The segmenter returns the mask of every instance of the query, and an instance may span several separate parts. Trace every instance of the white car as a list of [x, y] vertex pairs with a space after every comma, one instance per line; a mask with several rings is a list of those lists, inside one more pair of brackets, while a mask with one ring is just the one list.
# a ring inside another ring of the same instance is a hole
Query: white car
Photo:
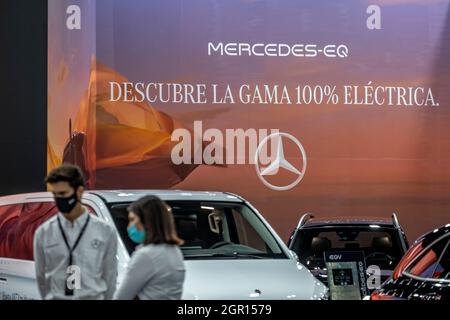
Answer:
[[[299, 263], [295, 254], [290, 251], [276, 233], [257, 211], [247, 201], [236, 195], [228, 193], [169, 190], [122, 190], [118, 191], [85, 191], [82, 201], [89, 211], [115, 227], [117, 231], [119, 242], [117, 255], [118, 259], [118, 284], [122, 280], [125, 268], [135, 247], [127, 234], [128, 214], [126, 210], [130, 203], [148, 194], [157, 195], [171, 206], [179, 235], [185, 242], [181, 248], [185, 259], [186, 275], [182, 299], [328, 299], [328, 289], [311, 274], [309, 270]], [[45, 192], [0, 197], [0, 299], [39, 299], [35, 277], [32, 246], [34, 232], [38, 226], [57, 212], [51, 193]]]

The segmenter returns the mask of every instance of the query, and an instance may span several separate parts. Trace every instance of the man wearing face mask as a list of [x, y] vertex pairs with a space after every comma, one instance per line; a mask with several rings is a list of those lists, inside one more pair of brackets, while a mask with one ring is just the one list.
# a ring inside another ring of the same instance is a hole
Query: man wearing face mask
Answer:
[[80, 169], [72, 165], [63, 165], [52, 170], [44, 180], [51, 188], [59, 213], [40, 226], [36, 231], [34, 239], [34, 255], [37, 285], [42, 298], [47, 300], [98, 299], [111, 299], [115, 290], [117, 274], [117, 237], [113, 227], [91, 214], [87, 210], [81, 203], [85, 182]]

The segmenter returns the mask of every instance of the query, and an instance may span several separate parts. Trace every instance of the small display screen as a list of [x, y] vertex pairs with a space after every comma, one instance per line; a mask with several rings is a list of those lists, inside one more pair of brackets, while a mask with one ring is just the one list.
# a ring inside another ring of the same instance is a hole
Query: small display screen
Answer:
[[350, 268], [347, 268], [343, 269], [334, 269], [332, 270], [333, 274], [334, 285], [339, 286], [345, 286], [354, 285], [354, 283], [352, 273], [352, 269]]

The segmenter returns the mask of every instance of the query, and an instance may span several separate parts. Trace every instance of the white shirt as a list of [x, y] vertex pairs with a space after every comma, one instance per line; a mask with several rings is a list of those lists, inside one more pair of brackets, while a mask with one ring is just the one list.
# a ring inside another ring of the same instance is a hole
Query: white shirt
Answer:
[[74, 289], [74, 296], [65, 296], [66, 279], [69, 275], [67, 271], [70, 253], [64, 241], [57, 219], [58, 216], [70, 247], [74, 245], [85, 223], [89, 213], [86, 211], [73, 222], [66, 219], [63, 214], [59, 213], [40, 226], [36, 231], [34, 239], [34, 255], [37, 285], [42, 298], [47, 300], [54, 299], [62, 299], [66, 300], [77, 299], [111, 299], [115, 290], [117, 275], [117, 236], [113, 227], [92, 215], [84, 233], [72, 254], [73, 259], [72, 264], [80, 267], [80, 289]]

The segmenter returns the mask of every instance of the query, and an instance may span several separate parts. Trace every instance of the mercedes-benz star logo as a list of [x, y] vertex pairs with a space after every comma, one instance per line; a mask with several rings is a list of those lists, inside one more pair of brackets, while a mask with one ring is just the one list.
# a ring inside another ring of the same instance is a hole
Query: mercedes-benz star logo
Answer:
[[[295, 137], [290, 134], [282, 132], [274, 133], [264, 138], [258, 146], [255, 155], [255, 166], [257, 174], [262, 183], [271, 189], [279, 191], [283, 191], [291, 189], [297, 185], [302, 179], [305, 173], [307, 164], [306, 155], [305, 151], [301, 143]], [[284, 154], [283, 138], [287, 138], [296, 144], [300, 152], [299, 157], [302, 157], [302, 167], [300, 170], [287, 161]], [[263, 168], [260, 167], [260, 154], [263, 146], [271, 140], [278, 143], [275, 159], [267, 167]], [[275, 185], [268, 182], [265, 176], [272, 176], [278, 174], [280, 167], [298, 176], [292, 183], [282, 186]]]

